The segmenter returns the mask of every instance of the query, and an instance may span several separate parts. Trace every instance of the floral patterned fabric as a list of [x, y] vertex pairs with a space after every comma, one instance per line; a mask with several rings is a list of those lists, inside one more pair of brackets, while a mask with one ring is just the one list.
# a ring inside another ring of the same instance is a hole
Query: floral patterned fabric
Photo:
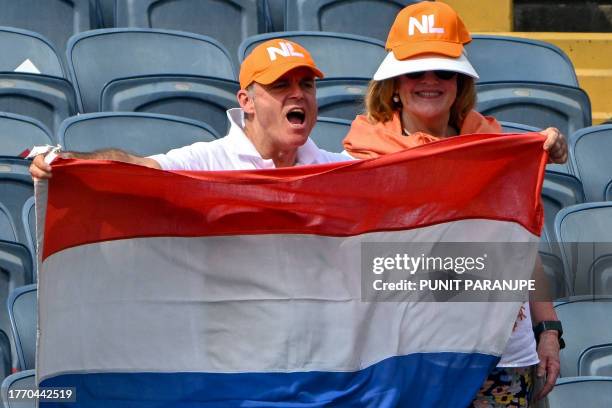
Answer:
[[509, 367], [499, 368], [495, 368], [489, 375], [487, 379], [478, 393], [470, 408], [518, 408], [529, 407], [529, 403], [533, 392], [534, 366], [529, 367], [521, 367], [513, 368]]

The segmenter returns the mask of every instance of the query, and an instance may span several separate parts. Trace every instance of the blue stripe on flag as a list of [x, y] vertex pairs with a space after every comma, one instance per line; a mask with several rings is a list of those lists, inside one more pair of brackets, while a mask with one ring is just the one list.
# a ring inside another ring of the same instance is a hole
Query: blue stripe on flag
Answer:
[[438, 353], [419, 353], [389, 358], [357, 372], [232, 373], [92, 373], [59, 375], [45, 380], [40, 385], [44, 387], [76, 387], [77, 403], [43, 403], [41, 407], [142, 408], [165, 407], [187, 408], [198, 407], [222, 408], [227, 407], [374, 407], [378, 408], [399, 407], [405, 408], [452, 407], [464, 408], [468, 405], [499, 358], [492, 355], [442, 352]]

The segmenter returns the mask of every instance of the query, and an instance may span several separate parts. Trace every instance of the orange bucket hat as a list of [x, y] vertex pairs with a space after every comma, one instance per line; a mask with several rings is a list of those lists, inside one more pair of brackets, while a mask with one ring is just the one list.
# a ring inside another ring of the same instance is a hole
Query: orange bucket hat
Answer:
[[239, 78], [241, 89], [244, 89], [254, 82], [266, 85], [270, 84], [279, 78], [287, 72], [298, 67], [306, 67], [311, 69], [316, 77], [323, 78], [323, 74], [316, 65], [309, 52], [302, 46], [294, 42], [284, 39], [273, 39], [265, 42], [255, 47], [251, 53], [246, 57], [242, 63], [240, 71]]
[[406, 7], [399, 12], [390, 30], [386, 43], [386, 47], [389, 53], [374, 76], [375, 81], [413, 72], [432, 70], [447, 70], [461, 73], [477, 78], [479, 77], [465, 55], [464, 45], [471, 41], [471, 37], [465, 25], [457, 13], [448, 5], [439, 1], [434, 2], [424, 1]]

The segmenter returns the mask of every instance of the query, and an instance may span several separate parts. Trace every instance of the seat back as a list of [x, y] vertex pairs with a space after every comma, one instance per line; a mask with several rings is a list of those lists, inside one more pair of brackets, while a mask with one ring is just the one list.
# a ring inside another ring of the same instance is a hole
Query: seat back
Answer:
[[166, 115], [122, 112], [118, 113], [103, 112], [99, 113], [85, 114], [70, 118], [63, 123], [58, 135], [60, 142], [66, 149], [85, 152], [109, 148], [118, 148], [142, 156], [165, 153], [172, 149], [182, 147], [197, 142], [211, 141], [215, 139], [215, 132], [206, 124], [188, 119]]
[[5, 156], [18, 156], [33, 146], [40, 145], [53, 144], [51, 133], [42, 123], [29, 117], [10, 113], [0, 112], [0, 155]]
[[19, 365], [22, 370], [27, 370], [35, 368], [36, 337], [37, 325], [37, 293], [36, 284], [16, 288], [11, 294], [8, 300], [9, 313]]
[[601, 408], [605, 408], [610, 406], [610, 395], [612, 395], [612, 378], [608, 377], [587, 377], [562, 378], [558, 380], [554, 388], [548, 396], [548, 403], [550, 408], [574, 408], [578, 407]]
[[[35, 32], [11, 27], [0, 27], [0, 47], [3, 51], [3, 57], [0, 61], [0, 72], [12, 72], [16, 70], [23, 72], [37, 73], [59, 77], [65, 77], [65, 73], [56, 50], [46, 38]], [[4, 12], [0, 14], [0, 21], [7, 16]]]
[[580, 88], [554, 84], [515, 81], [517, 82], [490, 82], [477, 84], [477, 110], [486, 115], [490, 115], [502, 120], [523, 123], [541, 128], [553, 126], [559, 128], [564, 134], [568, 135], [591, 124], [591, 107], [588, 95]]
[[101, 29], [87, 32], [71, 37], [67, 49], [70, 74], [80, 99], [80, 107], [82, 112], [93, 112], [99, 110], [99, 101], [104, 85], [115, 79], [135, 76], [169, 74], [206, 75], [232, 80], [236, 78], [235, 70], [228, 52], [222, 44], [212, 38], [178, 31], [147, 29]]
[[0, 213], [5, 213], [10, 217], [14, 231], [15, 241], [27, 245], [27, 234], [23, 227], [21, 220], [22, 210], [25, 203], [33, 194], [33, 183], [30, 175], [18, 174], [12, 172], [12, 167], [4, 166], [0, 166], [0, 204], [2, 209]]
[[612, 201], [612, 178], [607, 184], [604, 189], [604, 197], [606, 201]]
[[285, 30], [301, 30], [339, 32], [354, 34], [375, 38], [381, 41], [386, 41], [389, 29], [394, 21], [399, 11], [409, 4], [419, 2], [417, 0], [295, 0], [286, 2], [285, 11]]
[[612, 343], [607, 344], [597, 345], [589, 347], [583, 351], [579, 357], [578, 366], [578, 376], [607, 376], [612, 377]]
[[369, 82], [368, 80], [356, 78], [344, 78], [342, 79], [324, 79], [317, 81], [317, 94], [318, 112], [320, 116], [339, 118], [349, 120], [353, 120], [356, 116], [364, 111], [364, 98]]
[[267, 31], [264, 15], [259, 11], [257, 6], [260, 0], [176, 0], [172, 1], [158, 0], [123, 0], [116, 3], [116, 27], [139, 27], [161, 29], [180, 30], [208, 36], [217, 40], [230, 50], [231, 56], [235, 58], [240, 43], [248, 37], [263, 32]]
[[563, 209], [557, 215], [555, 221], [555, 236], [560, 245], [561, 253], [566, 271], [572, 279], [576, 295], [591, 294], [603, 295], [612, 293], [612, 268], [610, 268], [608, 259], [612, 254], [612, 202], [580, 204]]
[[210, 77], [181, 75], [151, 75], [141, 77], [123, 78], [111, 81], [103, 89], [101, 99], [101, 106], [103, 111], [124, 111], [154, 113], [180, 116], [203, 122], [213, 127], [216, 138], [225, 135], [229, 126], [226, 110], [237, 106], [236, 94], [240, 88], [239, 82]]
[[551, 83], [577, 87], [578, 83], [574, 68], [571, 61], [561, 49], [549, 43], [543, 41], [513, 37], [493, 35], [472, 35], [472, 42], [466, 45], [469, 60], [479, 74], [479, 82], [506, 81], [526, 81]]
[[595, 298], [588, 300], [574, 300], [556, 305], [555, 310], [559, 318], [563, 323], [566, 346], [560, 353], [561, 363], [561, 376], [565, 377], [578, 375], [579, 358], [581, 354], [591, 346], [611, 343], [612, 337], [612, 324], [609, 324], [612, 313], [612, 298]]
[[612, 152], [612, 125], [606, 125], [594, 126], [580, 130], [570, 136], [570, 156], [574, 172], [583, 182], [586, 198], [589, 201], [601, 201], [605, 199], [605, 192], [607, 184], [612, 178], [612, 160], [610, 160], [610, 152]]
[[12, 389], [13, 391], [22, 390], [35, 389], [36, 385], [35, 378], [35, 371], [33, 370], [27, 370], [15, 373], [9, 376], [4, 379], [1, 386], [2, 390], [2, 400], [5, 408], [36, 408], [36, 399], [21, 399], [9, 398], [9, 393]]
[[311, 133], [310, 137], [320, 149], [339, 153], [345, 150], [342, 143], [351, 126], [351, 121], [342, 119], [325, 117], [318, 117], [316, 124]]
[[325, 79], [340, 78], [358, 78], [370, 80], [387, 53], [383, 42], [371, 38], [349, 34], [309, 31], [289, 31], [277, 33], [270, 33], [250, 37], [243, 41], [239, 48], [239, 60], [242, 62], [252, 49], [263, 42], [277, 38], [282, 38], [297, 42], [309, 51], [317, 65], [325, 75]]
[[57, 130], [62, 120], [77, 113], [77, 104], [75, 92], [70, 82], [63, 78], [44, 75], [21, 73], [2, 73], [0, 77], [0, 111], [12, 113], [30, 117], [40, 122], [54, 134]]

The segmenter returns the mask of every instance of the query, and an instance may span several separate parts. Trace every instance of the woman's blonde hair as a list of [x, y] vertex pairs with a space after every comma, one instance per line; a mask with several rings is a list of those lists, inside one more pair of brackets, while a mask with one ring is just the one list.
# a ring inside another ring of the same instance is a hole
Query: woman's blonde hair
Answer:
[[[372, 80], [369, 84], [365, 97], [366, 116], [371, 123], [386, 122], [392, 120], [394, 112], [401, 111], [402, 106], [400, 102], [394, 102], [393, 97], [396, 92], [398, 79], [396, 77], [378, 81]], [[467, 114], [474, 108], [476, 101], [476, 92], [473, 78], [462, 74], [457, 74], [457, 93], [456, 98], [451, 108], [449, 124], [459, 130]]]

